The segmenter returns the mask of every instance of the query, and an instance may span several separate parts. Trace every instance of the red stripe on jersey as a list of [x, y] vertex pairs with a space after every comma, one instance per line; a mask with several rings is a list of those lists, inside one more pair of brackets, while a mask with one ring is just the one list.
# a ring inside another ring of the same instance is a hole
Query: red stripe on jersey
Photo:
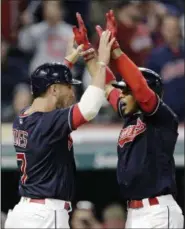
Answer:
[[77, 104], [75, 105], [74, 106], [72, 112], [72, 129], [74, 130], [78, 128], [80, 126], [88, 122], [83, 116], [79, 108], [78, 104]]
[[109, 67], [106, 67], [106, 84], [108, 84], [112, 81], [116, 80], [114, 75], [112, 71], [111, 71]]
[[121, 93], [118, 89], [114, 88], [110, 93], [107, 99], [114, 109], [116, 112], [117, 110], [118, 99], [120, 98]]
[[26, 173], [27, 162], [26, 158], [25, 153], [19, 152], [21, 153], [18, 153], [16, 154], [17, 158], [17, 160], [22, 162], [21, 167], [20, 169], [22, 173], [21, 180], [22, 184], [26, 184], [25, 183], [28, 177]]
[[19, 117], [25, 117], [29, 116], [29, 114], [20, 114]]

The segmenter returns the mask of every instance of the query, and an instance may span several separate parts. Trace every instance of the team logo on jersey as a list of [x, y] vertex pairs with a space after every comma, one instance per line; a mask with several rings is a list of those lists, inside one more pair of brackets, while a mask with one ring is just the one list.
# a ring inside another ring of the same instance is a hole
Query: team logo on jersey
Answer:
[[68, 139], [68, 150], [70, 151], [73, 145], [73, 140], [71, 136], [69, 134]]
[[139, 118], [138, 117], [136, 125], [130, 125], [127, 127], [121, 130], [121, 131], [118, 142], [119, 146], [122, 148], [126, 143], [131, 142], [132, 142], [135, 137], [142, 133], [146, 130], [146, 124], [142, 122], [143, 121]]

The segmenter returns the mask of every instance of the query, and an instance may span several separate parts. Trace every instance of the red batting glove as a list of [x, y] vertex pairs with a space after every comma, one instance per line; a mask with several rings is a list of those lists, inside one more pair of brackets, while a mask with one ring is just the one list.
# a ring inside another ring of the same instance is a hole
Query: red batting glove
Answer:
[[88, 39], [87, 33], [87, 29], [86, 28], [83, 20], [80, 14], [78, 13], [76, 13], [77, 20], [78, 22], [78, 27], [79, 27], [78, 29], [75, 25], [73, 28], [74, 37], [77, 44], [79, 45], [83, 44], [84, 45], [83, 50], [86, 51], [87, 51], [84, 56], [83, 54], [84, 59], [86, 62], [94, 58], [94, 56], [91, 51], [88, 52], [89, 49], [93, 48], [92, 47]]
[[78, 22], [78, 27], [79, 27], [78, 29], [75, 25], [73, 28], [73, 31], [76, 43], [79, 45], [83, 44], [84, 46], [83, 51], [87, 50], [92, 47], [88, 39], [87, 33], [87, 29], [86, 28], [82, 18], [80, 14], [78, 13], [76, 13], [77, 20]]
[[[117, 36], [117, 24], [114, 14], [113, 10], [111, 10], [107, 13], [106, 14], [106, 30], [112, 31], [111, 32], [111, 39]], [[119, 48], [120, 48], [119, 44], [115, 39], [115, 41], [112, 46], [112, 50]]]
[[106, 14], [106, 29], [110, 31], [111, 31], [111, 37], [112, 35], [111, 40], [112, 38], [117, 36], [117, 25], [116, 20], [114, 15], [113, 10], [111, 10], [107, 13]]

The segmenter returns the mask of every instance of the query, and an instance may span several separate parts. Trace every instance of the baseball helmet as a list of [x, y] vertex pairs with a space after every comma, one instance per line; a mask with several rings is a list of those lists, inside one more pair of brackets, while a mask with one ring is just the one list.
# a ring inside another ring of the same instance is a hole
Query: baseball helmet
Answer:
[[31, 87], [32, 93], [35, 98], [39, 96], [46, 91], [49, 86], [53, 84], [66, 84], [77, 85], [81, 84], [81, 81], [77, 80], [72, 78], [72, 76], [71, 72], [68, 67], [60, 63], [46, 63], [42, 65], [36, 68], [36, 69], [31, 75]]
[[[159, 95], [160, 99], [162, 97], [163, 93], [163, 87], [162, 78], [155, 72], [149, 69], [141, 67], [139, 67], [139, 69], [146, 80], [146, 81], [148, 85], [155, 93]], [[112, 84], [115, 88], [118, 88], [123, 90], [128, 89], [129, 89], [128, 85], [126, 85], [126, 84], [123, 80]]]

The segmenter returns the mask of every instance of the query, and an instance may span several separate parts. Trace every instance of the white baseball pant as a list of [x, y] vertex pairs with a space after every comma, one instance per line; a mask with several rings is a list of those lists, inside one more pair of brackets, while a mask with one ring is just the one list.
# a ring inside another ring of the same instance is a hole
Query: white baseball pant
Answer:
[[144, 207], [136, 209], [134, 209], [128, 208], [128, 212], [126, 224], [126, 228], [163, 228], [168, 229], [183, 228], [184, 224], [184, 217], [181, 209], [173, 198], [172, 195], [164, 195], [166, 196], [161, 196], [157, 197], [159, 204], [150, 206], [149, 203], [148, 199], [144, 199], [142, 200]]
[[67, 229], [70, 228], [69, 225], [69, 216], [68, 212], [70, 211], [71, 211], [71, 204], [72, 203], [68, 202], [70, 205], [70, 210], [68, 211], [64, 209], [65, 203], [65, 201], [53, 199], [45, 199], [45, 204], [35, 203], [30, 202], [30, 198], [28, 198], [22, 197], [19, 203], [15, 206], [13, 210], [9, 210], [5, 224], [5, 228], [63, 228]]

